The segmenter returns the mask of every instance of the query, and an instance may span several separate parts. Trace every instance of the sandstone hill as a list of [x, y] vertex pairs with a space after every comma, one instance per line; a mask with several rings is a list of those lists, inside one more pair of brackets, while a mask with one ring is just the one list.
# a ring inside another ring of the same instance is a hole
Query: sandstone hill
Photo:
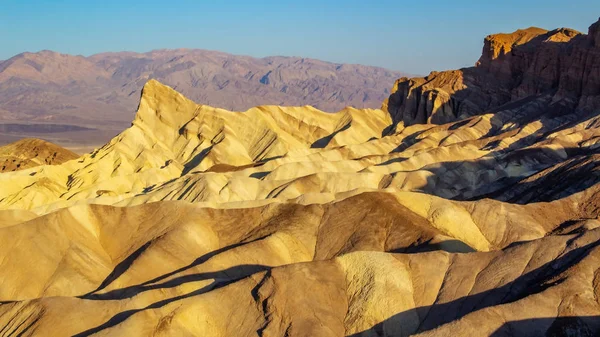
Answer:
[[[600, 83], [597, 76], [600, 35], [597, 22], [586, 36], [566, 29], [549, 32], [533, 28], [486, 38], [483, 55], [477, 67], [398, 81], [383, 110], [347, 108], [330, 114], [311, 107], [260, 106], [240, 113], [195, 103], [173, 89], [154, 80], [146, 82], [132, 126], [94, 152], [59, 165], [45, 165], [0, 175], [0, 331], [7, 336], [594, 336], [600, 333], [600, 187], [597, 166], [600, 135]], [[535, 63], [541, 58], [552, 68]], [[575, 83], [577, 74], [587, 74]]]
[[38, 139], [26, 139], [28, 138], [0, 147], [0, 172], [15, 171], [42, 165], [54, 165], [61, 164], [69, 160], [78, 158], [78, 155], [57, 145]]

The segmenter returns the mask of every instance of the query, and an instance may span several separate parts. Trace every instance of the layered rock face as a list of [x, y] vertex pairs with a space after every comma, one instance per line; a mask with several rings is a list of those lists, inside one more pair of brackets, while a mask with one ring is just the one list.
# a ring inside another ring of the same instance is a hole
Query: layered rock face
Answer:
[[[597, 23], [587, 37], [566, 29], [548, 32], [530, 28], [511, 35], [489, 36], [478, 68], [435, 74], [408, 82], [443, 86], [431, 87], [432, 98], [415, 101], [414, 111], [406, 107], [411, 95], [399, 106], [413, 116], [448, 93], [457, 111], [471, 111], [462, 118], [460, 113], [442, 125], [436, 112], [419, 124], [391, 109], [399, 93], [391, 96], [387, 110], [347, 108], [333, 115], [308, 107], [263, 106], [239, 113], [197, 104], [157, 81], [146, 82], [133, 125], [97, 151], [59, 165], [45, 165], [0, 175], [0, 330], [4, 335], [29, 336], [594, 336], [600, 334], [600, 181], [599, 171], [600, 111], [594, 107], [598, 87], [590, 75], [575, 85], [576, 66], [564, 68], [557, 61], [557, 75], [534, 77], [534, 63], [521, 63], [519, 55], [536, 55], [524, 46], [540, 42], [535, 49], [548, 48], [546, 56], [580, 55], [595, 60]], [[598, 63], [585, 64], [584, 72], [592, 74]], [[481, 109], [479, 97], [497, 108]], [[517, 69], [524, 69], [522, 76], [507, 82]], [[497, 82], [476, 82], [485, 77]], [[449, 94], [450, 87], [464, 88]]]
[[599, 30], [597, 23], [591, 26], [587, 35], [565, 28], [548, 31], [537, 28], [530, 28], [512, 33], [491, 35], [485, 38], [482, 56], [475, 67], [452, 71], [434, 72], [423, 78], [402, 78], [396, 82], [392, 94], [384, 106], [394, 117], [398, 121], [403, 121], [406, 125], [418, 123], [442, 124], [489, 112], [500, 112], [537, 101], [540, 107], [529, 108], [528, 114], [553, 112], [559, 114], [574, 112], [579, 113], [588, 113], [596, 111], [600, 106], [600, 71], [598, 67], [600, 60]]

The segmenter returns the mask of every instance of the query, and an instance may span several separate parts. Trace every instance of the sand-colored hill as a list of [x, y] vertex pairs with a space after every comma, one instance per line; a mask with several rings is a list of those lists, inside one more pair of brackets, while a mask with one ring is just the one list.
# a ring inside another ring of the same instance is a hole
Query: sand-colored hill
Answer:
[[26, 138], [10, 144], [0, 147], [0, 172], [16, 171], [41, 165], [54, 165], [61, 164], [69, 160], [78, 158], [78, 155], [57, 145], [38, 139], [34, 139]]
[[[254, 201], [286, 201], [298, 199], [302, 203], [335, 201], [337, 194], [381, 189], [424, 192], [446, 198], [466, 200], [492, 195], [501, 200], [515, 199], [514, 193], [520, 190], [520, 203], [539, 200], [551, 200], [583, 190], [594, 181], [575, 178], [584, 175], [595, 175], [594, 163], [578, 163], [594, 157], [580, 157], [582, 151], [593, 156], [598, 134], [595, 115], [564, 115], [520, 116], [522, 107], [483, 115], [441, 126], [422, 124], [405, 127], [392, 124], [392, 118], [384, 111], [347, 109], [335, 114], [329, 114], [310, 108], [257, 107], [242, 114], [195, 104], [173, 90], [151, 80], [144, 88], [139, 110], [133, 125], [97, 151], [60, 166], [42, 167], [0, 176], [0, 182], [10, 182], [0, 193], [0, 207], [4, 209], [29, 209], [41, 214], [81, 202], [88, 203], [130, 205], [163, 200], [183, 200], [206, 203], [215, 206], [224, 203]], [[573, 176], [574, 183], [558, 190], [548, 188], [545, 196], [531, 192], [541, 180], [533, 178], [540, 172], [563, 172], [563, 178]]]
[[[598, 331], [598, 275], [600, 231], [591, 223], [572, 231], [549, 236], [492, 252], [461, 254], [465, 246], [456, 241], [439, 244], [439, 232], [385, 194], [363, 194], [327, 206], [282, 204], [246, 209], [215, 210], [181, 202], [167, 202], [124, 208], [105, 206], [80, 206], [50, 214], [22, 224], [1, 229], [1, 237], [13, 237], [11, 243], [2, 245], [3, 275], [0, 323], [10, 335], [86, 335], [243, 336], [265, 335], [282, 336], [345, 336], [382, 335], [405, 336], [415, 333], [440, 336], [451, 334], [494, 335], [517, 329], [515, 335], [544, 335], [546, 331], [593, 333]], [[404, 247], [410, 241], [423, 243]]]
[[[568, 85], [575, 67], [558, 67], [557, 81], [544, 82], [534, 63], [523, 68], [519, 54], [537, 55], [541, 48], [566, 61], [576, 53], [594, 61], [599, 49], [597, 23], [586, 36], [569, 30], [548, 31], [529, 29], [488, 38], [478, 68], [433, 74], [424, 79], [401, 79], [383, 110], [346, 108], [332, 115], [311, 107], [260, 106], [243, 112], [233, 112], [196, 103], [153, 79], [145, 84], [134, 123], [99, 150], [59, 165], [45, 165], [0, 175], [0, 332], [12, 336], [507, 336], [594, 336], [600, 334], [600, 189], [597, 165], [598, 158], [600, 82], [595, 79], [596, 63], [586, 63], [582, 71], [589, 74], [577, 89]], [[521, 84], [508, 86], [499, 74], [506, 70], [521, 74]], [[500, 83], [477, 82], [496, 77]]]

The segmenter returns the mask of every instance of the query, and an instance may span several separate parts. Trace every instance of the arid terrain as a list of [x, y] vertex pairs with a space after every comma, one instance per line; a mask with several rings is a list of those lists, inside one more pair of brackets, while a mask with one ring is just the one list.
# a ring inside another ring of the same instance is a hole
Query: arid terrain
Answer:
[[41, 165], [52, 165], [61, 164], [67, 161], [78, 158], [76, 154], [59, 146], [39, 139], [30, 139], [26, 138], [4, 146], [0, 146], [0, 172], [16, 171]]
[[145, 82], [133, 124], [97, 150], [80, 157], [0, 174], [0, 332], [6, 336], [553, 336], [600, 336], [600, 83], [600, 20], [585, 34], [568, 29], [546, 30], [533, 28], [485, 37], [482, 56], [475, 67], [398, 79], [381, 109], [346, 108], [331, 114], [309, 106], [293, 107], [264, 104], [241, 113], [197, 103], [154, 79]]
[[98, 54], [87, 57], [44, 51], [36, 53], [22, 53], [0, 63], [0, 144], [17, 140], [23, 137], [42, 137], [63, 146], [76, 149], [80, 153], [105, 143], [129, 125], [135, 113], [141, 88], [150, 79], [155, 79], [174, 88], [199, 103], [242, 112], [257, 105], [312, 106], [329, 111], [337, 111], [349, 106], [360, 108], [378, 108], [390, 92], [391, 86], [401, 73], [375, 67], [347, 64], [338, 64], [297, 57], [278, 57], [256, 58], [203, 50], [179, 49], [175, 50], [158, 50], [146, 53], [123, 52]]

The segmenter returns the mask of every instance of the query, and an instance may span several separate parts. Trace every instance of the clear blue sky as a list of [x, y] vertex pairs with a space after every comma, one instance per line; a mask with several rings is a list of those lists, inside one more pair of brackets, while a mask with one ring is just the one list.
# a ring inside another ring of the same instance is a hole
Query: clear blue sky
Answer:
[[535, 0], [455, 1], [350, 0], [338, 1], [316, 0], [292, 1], [249, 0], [210, 1], [146, 0], [133, 1], [123, 0], [86, 1], [79, 0], [0, 0], [0, 60], [25, 51], [52, 50], [65, 53], [88, 55], [105, 51], [145, 51], [164, 48], [201, 48], [260, 57], [272, 55], [301, 56], [336, 62], [368, 64], [425, 75], [431, 70], [441, 70], [473, 65], [480, 53], [484, 36], [498, 32], [508, 32], [533, 25], [545, 28], [570, 27], [584, 32], [600, 15], [600, 0]]

